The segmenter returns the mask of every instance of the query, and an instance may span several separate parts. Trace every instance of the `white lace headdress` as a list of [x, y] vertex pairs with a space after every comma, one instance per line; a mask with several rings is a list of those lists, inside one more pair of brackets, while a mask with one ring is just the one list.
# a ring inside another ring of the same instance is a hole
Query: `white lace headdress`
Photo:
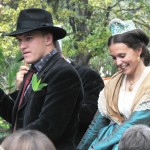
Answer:
[[115, 35], [124, 33], [128, 31], [130, 31], [136, 29], [134, 22], [131, 20], [122, 21], [121, 19], [116, 18], [112, 20], [111, 20], [109, 24], [109, 26], [111, 30], [112, 35]]

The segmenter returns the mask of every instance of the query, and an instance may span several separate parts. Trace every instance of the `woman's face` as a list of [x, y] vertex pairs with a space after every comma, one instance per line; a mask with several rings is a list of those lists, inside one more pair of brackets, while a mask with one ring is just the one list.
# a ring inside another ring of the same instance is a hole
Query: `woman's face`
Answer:
[[126, 45], [122, 43], [115, 43], [110, 45], [109, 50], [111, 56], [118, 69], [119, 70], [123, 72], [124, 74], [129, 75], [133, 75], [136, 70], [140, 61], [140, 59], [141, 49], [140, 49], [136, 51], [135, 51], [131, 48], [130, 48]]

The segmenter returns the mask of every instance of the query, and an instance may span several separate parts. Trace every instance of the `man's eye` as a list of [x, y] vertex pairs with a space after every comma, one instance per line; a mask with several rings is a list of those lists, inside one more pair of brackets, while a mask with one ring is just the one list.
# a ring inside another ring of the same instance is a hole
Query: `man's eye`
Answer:
[[26, 40], [28, 41], [32, 40], [32, 37], [27, 37]]
[[21, 43], [21, 39], [16, 39], [16, 42]]

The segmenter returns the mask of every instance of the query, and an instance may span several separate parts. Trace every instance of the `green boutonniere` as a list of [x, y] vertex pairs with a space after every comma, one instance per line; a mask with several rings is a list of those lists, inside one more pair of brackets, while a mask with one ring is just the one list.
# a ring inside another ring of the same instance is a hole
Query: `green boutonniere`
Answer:
[[42, 83], [41, 85], [41, 79], [38, 80], [37, 76], [35, 73], [32, 78], [31, 84], [32, 82], [32, 87], [33, 91], [39, 91], [46, 86], [48, 85], [46, 83]]

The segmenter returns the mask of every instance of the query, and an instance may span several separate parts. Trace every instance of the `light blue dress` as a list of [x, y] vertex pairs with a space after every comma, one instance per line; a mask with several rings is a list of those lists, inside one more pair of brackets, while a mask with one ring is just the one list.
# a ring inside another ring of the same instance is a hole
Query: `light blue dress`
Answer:
[[[110, 115], [106, 115], [107, 112], [103, 114], [102, 111], [97, 111], [97, 112], [93, 120], [85, 134], [77, 147], [77, 150], [93, 150], [91, 149], [98, 150], [118, 150], [118, 144], [124, 132], [130, 127], [137, 124], [143, 124], [149, 126], [150, 126], [150, 90], [148, 90], [148, 92], [144, 94], [137, 105], [134, 110], [131, 114], [123, 123], [119, 123], [115, 120]], [[149, 84], [147, 87], [143, 87], [150, 89], [150, 82], [149, 80]], [[101, 107], [101, 109], [104, 109], [106, 107]]]
[[[91, 150], [92, 147], [95, 150], [117, 150], [118, 148], [117, 144], [118, 144], [125, 130], [131, 126], [135, 124], [144, 124], [148, 126], [150, 126], [150, 110], [145, 110], [143, 111], [138, 111], [134, 112], [128, 120], [123, 123], [124, 124], [118, 125], [117, 123], [113, 123], [108, 125], [105, 125], [108, 123], [108, 119], [104, 117], [99, 113], [97, 113], [89, 128], [85, 134], [83, 138], [79, 144], [77, 148], [77, 150]], [[98, 130], [100, 128], [101, 128], [99, 131], [98, 133]]]

